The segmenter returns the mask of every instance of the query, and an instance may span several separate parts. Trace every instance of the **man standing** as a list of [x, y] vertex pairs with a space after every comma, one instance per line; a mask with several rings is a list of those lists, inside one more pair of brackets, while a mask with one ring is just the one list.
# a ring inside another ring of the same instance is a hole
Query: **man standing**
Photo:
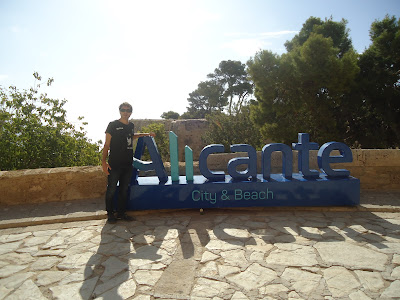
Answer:
[[[133, 168], [132, 164], [133, 160], [133, 139], [150, 135], [154, 137], [154, 133], [148, 133], [134, 134], [134, 124], [129, 122], [129, 118], [132, 112], [132, 107], [129, 103], [125, 102], [119, 105], [120, 119], [110, 122], [106, 130], [106, 136], [102, 158], [102, 171], [108, 175], [108, 183], [105, 202], [106, 202], [106, 209], [109, 223], [114, 223], [119, 219], [130, 221], [134, 219], [126, 214], [126, 206], [128, 198], [128, 190]], [[113, 199], [117, 186], [119, 181], [119, 190], [117, 206], [116, 208], [117, 216], [114, 215]]]

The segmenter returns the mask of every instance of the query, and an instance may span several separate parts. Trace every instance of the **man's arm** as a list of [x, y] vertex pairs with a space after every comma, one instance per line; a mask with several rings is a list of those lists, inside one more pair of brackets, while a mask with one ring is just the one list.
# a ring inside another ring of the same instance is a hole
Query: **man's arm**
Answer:
[[110, 165], [107, 163], [107, 159], [110, 146], [111, 138], [111, 134], [107, 133], [106, 132], [106, 136], [105, 143], [103, 148], [102, 157], [102, 168], [103, 172], [109, 175], [109, 171], [107, 170], [111, 169]]

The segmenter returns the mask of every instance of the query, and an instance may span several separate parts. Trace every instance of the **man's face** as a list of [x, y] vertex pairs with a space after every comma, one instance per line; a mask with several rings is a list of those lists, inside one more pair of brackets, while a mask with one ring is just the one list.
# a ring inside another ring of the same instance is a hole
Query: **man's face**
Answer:
[[120, 110], [121, 117], [125, 118], [129, 118], [132, 112], [132, 109], [128, 106], [122, 106], [122, 108]]

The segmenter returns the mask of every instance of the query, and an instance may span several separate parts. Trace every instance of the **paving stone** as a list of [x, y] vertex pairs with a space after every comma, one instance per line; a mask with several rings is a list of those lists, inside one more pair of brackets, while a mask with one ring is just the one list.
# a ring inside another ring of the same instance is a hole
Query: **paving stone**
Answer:
[[135, 297], [134, 296], [133, 300], [151, 300], [151, 296], [149, 295], [139, 295]]
[[247, 260], [245, 256], [245, 251], [240, 249], [235, 249], [237, 250], [233, 250], [221, 252], [221, 256], [224, 258], [225, 263], [226, 263], [233, 266], [243, 266], [247, 264]]
[[233, 294], [233, 290], [230, 290], [230, 285], [227, 283], [219, 281], [207, 279], [205, 278], [199, 278], [195, 284], [193, 288], [193, 290], [191, 294], [192, 297], [201, 297], [207, 299], [211, 299], [218, 296], [221, 297], [226, 294]]
[[400, 255], [398, 254], [394, 254], [393, 256], [392, 263], [395, 264], [400, 265]]
[[240, 249], [244, 244], [243, 242], [236, 240], [222, 241], [224, 240], [210, 240], [208, 244], [206, 246], [207, 249], [211, 251], [214, 250], [219, 250], [224, 251], [236, 249]]
[[69, 272], [65, 271], [45, 271], [40, 273], [35, 281], [35, 283], [39, 286], [45, 286], [58, 282], [70, 274]]
[[249, 299], [246, 295], [239, 291], [236, 291], [232, 297], [231, 300], [249, 300]]
[[264, 267], [257, 263], [254, 263], [248, 267], [245, 271], [235, 275], [229, 275], [225, 277], [230, 281], [243, 288], [247, 290], [256, 289], [269, 283], [277, 278], [277, 273], [274, 271], [265, 267]]
[[392, 277], [395, 279], [400, 279], [400, 267], [395, 267], [397, 268], [394, 268], [391, 274], [391, 278]]
[[1, 235], [0, 238], [0, 244], [3, 243], [7, 243], [19, 241], [23, 240], [29, 236], [33, 235], [32, 234], [31, 232], [26, 232], [22, 233], [14, 234], [5, 235]]
[[22, 241], [15, 241], [17, 242], [12, 242], [8, 243], [0, 244], [0, 255], [7, 253], [13, 252], [14, 251], [19, 248], [19, 247], [22, 243]]
[[338, 266], [334, 266], [336, 267], [331, 267], [323, 271], [324, 277], [329, 290], [334, 298], [339, 297], [345, 297], [352, 293], [357, 291], [359, 289], [360, 285], [356, 278], [345, 268]]
[[120, 274], [116, 275], [116, 276], [111, 278], [104, 281], [99, 281], [95, 288], [94, 292], [93, 292], [95, 296], [101, 295], [108, 291], [117, 287], [117, 288], [123, 283], [128, 280], [132, 278], [131, 274], [127, 269]]
[[375, 243], [367, 244], [367, 247], [372, 249], [378, 252], [380, 252], [388, 254], [400, 254], [400, 244], [399, 242], [393, 243], [395, 242], [382, 242], [380, 243]]
[[274, 250], [270, 253], [266, 259], [267, 264], [272, 264], [290, 266], [313, 266], [318, 264], [316, 255], [313, 247], [294, 244], [274, 244], [279, 248]]
[[139, 270], [135, 272], [134, 277], [137, 283], [140, 284], [154, 286], [162, 275], [163, 271], [151, 270]]
[[171, 229], [170, 227], [166, 226], [158, 226], [160, 227], [156, 227], [153, 233], [154, 236], [156, 241], [175, 239], [179, 236], [179, 231], [176, 229]]
[[264, 252], [260, 252], [254, 251], [255, 252], [251, 253], [250, 257], [250, 261], [260, 261], [258, 262], [264, 261], [265, 252], [264, 254]]
[[69, 272], [69, 275], [68, 275], [62, 279], [59, 283], [59, 285], [67, 285], [71, 283], [79, 282], [83, 282], [86, 279], [91, 277], [93, 273], [94, 272], [92, 268], [88, 267], [86, 267], [84, 268], [71, 270], [67, 271]]
[[90, 252], [85, 252], [87, 253], [75, 254], [66, 256], [56, 267], [60, 270], [64, 270], [75, 269], [81, 267], [85, 265], [89, 262], [93, 265], [93, 264], [97, 264], [98, 261], [100, 261], [101, 257], [100, 255], [94, 255], [94, 254]]
[[42, 236], [51, 236], [57, 233], [59, 231], [57, 230], [40, 230], [42, 231], [38, 231], [32, 232], [32, 235], [37, 237]]
[[33, 272], [22, 272], [24, 273], [20, 273], [13, 275], [12, 275], [6, 278], [0, 279], [0, 286], [4, 287], [8, 289], [12, 289], [12, 290], [17, 288], [25, 281], [29, 278], [34, 276], [36, 274]]
[[359, 291], [351, 293], [349, 296], [350, 299], [353, 300], [367, 300], [371, 299], [371, 298], [367, 296], [364, 292], [359, 290]]
[[321, 240], [323, 237], [324, 231], [322, 231], [318, 228], [305, 226], [301, 226], [300, 231], [300, 235], [306, 238], [312, 239], [315, 240]]
[[400, 294], [400, 280], [395, 280], [397, 281], [393, 281], [385, 290], [381, 295], [381, 298], [398, 298]]
[[0, 285], [0, 300], [5, 299], [6, 299], [7, 296], [12, 292], [13, 292], [13, 289], [4, 287], [5, 286]]
[[58, 256], [65, 250], [60, 249], [57, 249], [53, 250], [42, 250], [38, 251], [31, 255], [34, 256], [42, 257], [49, 256]]
[[7, 299], [12, 300], [17, 300], [21, 299], [28, 300], [46, 300], [47, 298], [43, 296], [43, 295], [40, 290], [34, 283], [32, 280], [28, 279], [13, 293], [7, 296]]
[[151, 263], [144, 265], [136, 266], [134, 267], [140, 270], [161, 270], [166, 268], [167, 266], [165, 264], [161, 263]]
[[[77, 255], [87, 252], [93, 245], [92, 243], [88, 242], [84, 243], [83, 243], [71, 246], [70, 244], [69, 248], [66, 244], [65, 247], [63, 247], [57, 246], [56, 249], [66, 249], [58, 255], [61, 257], [65, 257], [78, 254]], [[97, 252], [97, 247], [95, 251]]]
[[50, 249], [50, 248], [65, 244], [65, 240], [64, 237], [54, 237], [56, 238], [51, 238], [46, 244], [41, 247], [41, 249]]
[[289, 292], [288, 297], [289, 300], [292, 299], [303, 299], [299, 294], [294, 291], [290, 291], [292, 292]]
[[299, 235], [299, 231], [298, 224], [295, 222], [287, 220], [283, 220], [285, 221], [276, 221], [268, 222], [268, 226], [282, 233], [287, 234], [294, 236], [295, 236]]
[[200, 269], [199, 275], [203, 277], [214, 277], [218, 275], [218, 270], [216, 262], [212, 261], [211, 261], [207, 263], [206, 262], [205, 266]]
[[273, 244], [265, 242], [263, 239], [256, 237], [248, 241], [245, 245], [246, 250], [251, 250], [266, 253], [268, 252], [274, 247]]
[[221, 277], [225, 277], [229, 275], [239, 273], [241, 269], [238, 267], [229, 266], [223, 265], [218, 265], [218, 268], [219, 274]]
[[318, 286], [322, 277], [321, 275], [302, 270], [295, 268], [286, 268], [281, 277], [282, 278], [291, 283], [294, 290], [301, 295], [307, 298], [311, 298], [312, 293]]
[[317, 242], [314, 246], [318, 251], [323, 261], [328, 264], [340, 265], [356, 269], [372, 270], [383, 271], [385, 268], [385, 264], [388, 259], [387, 255], [357, 245], [351, 244], [347, 242]]
[[211, 252], [207, 251], [206, 250], [203, 254], [200, 262], [203, 263], [204, 263], [218, 259], [220, 256], [217, 255]]
[[[52, 293], [53, 299], [60, 300], [83, 299], [90, 299], [93, 292], [95, 286], [98, 280], [98, 277], [95, 277], [82, 282], [64, 285], [60, 285], [49, 288]], [[114, 297], [109, 299], [115, 299]]]
[[39, 250], [37, 249], [39, 249], [37, 245], [35, 246], [19, 248], [14, 251], [17, 253], [29, 253], [33, 255], [34, 254]]
[[171, 255], [173, 255], [177, 249], [177, 247], [178, 245], [176, 240], [174, 239], [170, 239], [162, 241], [158, 242], [154, 242], [153, 245], [156, 246], [157, 246], [165, 250]]
[[243, 227], [244, 228], [232, 228], [232, 224], [223, 223], [214, 228], [214, 234], [218, 237], [224, 240], [228, 239], [241, 238], [249, 238], [250, 234], [247, 228]]
[[56, 237], [62, 237], [67, 238], [76, 235], [79, 231], [80, 233], [81, 228], [65, 228], [67, 229], [60, 230], [56, 235]]
[[31, 254], [27, 253], [22, 253], [10, 252], [12, 253], [7, 253], [2, 255], [0, 258], [2, 260], [4, 260], [8, 262], [9, 263], [17, 265], [25, 265], [27, 264], [35, 261], [35, 259]]
[[4, 278], [19, 272], [27, 268], [27, 265], [23, 266], [19, 265], [9, 265], [0, 269], [0, 278]]
[[161, 298], [173, 298], [179, 296], [179, 297], [188, 298], [191, 294], [193, 283], [195, 277], [195, 273], [198, 265], [197, 261], [189, 259], [190, 260], [175, 260], [166, 268], [157, 282], [154, 288], [155, 295], [160, 295]]
[[364, 288], [369, 291], [373, 292], [377, 292], [384, 288], [385, 283], [383, 279], [381, 274], [378, 272], [363, 271], [361, 270], [355, 270], [354, 273], [356, 274]]
[[27, 247], [35, 246], [37, 245], [44, 244], [49, 240], [49, 236], [41, 236], [37, 237], [31, 237], [24, 240], [24, 246]]
[[123, 271], [129, 270], [129, 266], [127, 262], [124, 262], [117, 258], [113, 256], [101, 264], [105, 267], [105, 269], [100, 279], [104, 282], [105, 282], [117, 274]]
[[111, 299], [127, 299], [135, 294], [136, 290], [136, 283], [131, 279], [124, 282], [120, 285], [111, 290], [110, 290], [96, 298], [94, 299], [102, 299], [106, 300]]
[[139, 248], [134, 252], [129, 255], [130, 261], [129, 259], [129, 264], [133, 269], [138, 268], [145, 265], [151, 264], [155, 262], [162, 262], [170, 258], [170, 256], [167, 251], [151, 245], [147, 245]]
[[261, 295], [275, 295], [281, 293], [285, 293], [286, 295], [289, 290], [287, 287], [282, 284], [269, 284], [267, 285], [259, 288], [259, 291]]
[[31, 266], [31, 270], [34, 271], [40, 271], [49, 270], [59, 262], [60, 260], [59, 258], [50, 256], [51, 257], [39, 257]]

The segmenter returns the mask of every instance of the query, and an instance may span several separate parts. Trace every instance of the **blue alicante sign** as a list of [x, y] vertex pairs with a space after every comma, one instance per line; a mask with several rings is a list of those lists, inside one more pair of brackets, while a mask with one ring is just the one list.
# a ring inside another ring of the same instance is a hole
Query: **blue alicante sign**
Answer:
[[[179, 176], [178, 161], [178, 147], [177, 136], [170, 131], [170, 150], [171, 176], [167, 175], [155, 142], [152, 137], [142, 137], [138, 141], [134, 157], [134, 173], [132, 177], [130, 196], [127, 209], [134, 210], [185, 208], [272, 206], [351, 206], [359, 205], [360, 195], [360, 183], [359, 179], [352, 177], [347, 169], [332, 169], [331, 163], [339, 163], [352, 162], [353, 158], [351, 150], [347, 145], [337, 142], [328, 142], [321, 146], [309, 141], [309, 134], [299, 132], [298, 143], [292, 143], [292, 147], [284, 144], [276, 143], [265, 145], [262, 150], [261, 161], [262, 170], [261, 174], [257, 174], [257, 152], [252, 146], [245, 144], [230, 145], [231, 152], [245, 152], [248, 156], [233, 158], [227, 164], [228, 175], [221, 171], [208, 169], [207, 159], [210, 154], [224, 152], [224, 145], [216, 144], [205, 146], [199, 156], [199, 168], [201, 175], [193, 175], [193, 157], [192, 150], [186, 145], [185, 150], [186, 176]], [[271, 174], [271, 154], [276, 151], [282, 152], [282, 174]], [[316, 170], [310, 170], [309, 163], [309, 150], [318, 150], [318, 165], [322, 173]], [[298, 153], [298, 165], [299, 173], [293, 173], [293, 157], [292, 148]], [[138, 177], [138, 170], [154, 170], [158, 176]], [[140, 160], [146, 146], [153, 161], [148, 162]], [[338, 150], [341, 155], [331, 156], [332, 150]], [[238, 166], [246, 166], [246, 171], [238, 171]]]

